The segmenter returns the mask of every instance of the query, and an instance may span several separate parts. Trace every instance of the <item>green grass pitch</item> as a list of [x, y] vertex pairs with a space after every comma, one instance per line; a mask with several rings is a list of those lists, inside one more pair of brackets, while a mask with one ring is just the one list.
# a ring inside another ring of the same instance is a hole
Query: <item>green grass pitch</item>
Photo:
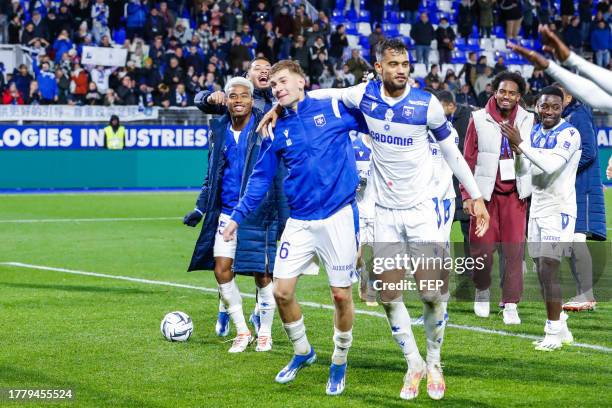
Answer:
[[[471, 311], [471, 303], [450, 303], [450, 323], [459, 326], [447, 327], [442, 353], [448, 392], [442, 402], [430, 401], [422, 384], [420, 397], [412, 403], [398, 399], [406, 366], [384, 318], [357, 314], [345, 393], [338, 397], [327, 397], [324, 390], [332, 348], [332, 311], [310, 306], [303, 306], [308, 336], [318, 355], [317, 363], [301, 372], [292, 385], [275, 384], [274, 375], [289, 359], [293, 350], [276, 316], [273, 352], [256, 354], [253, 347], [238, 356], [226, 353], [230, 344], [214, 335], [218, 296], [212, 292], [6, 265], [6, 261], [215, 288], [214, 276], [209, 272], [185, 273], [199, 229], [183, 227], [180, 217], [192, 207], [197, 193], [180, 193], [61, 195], [9, 195], [0, 197], [0, 313], [0, 389], [17, 388], [74, 390], [73, 402], [23, 402], [24, 406], [135, 407], [397, 407], [410, 405], [429, 406], [498, 407], [521, 406], [566, 407], [609, 406], [612, 377], [612, 305], [604, 299], [595, 312], [572, 314], [568, 322], [578, 343], [605, 347], [602, 351], [573, 345], [553, 353], [535, 352], [529, 338], [466, 330], [467, 326], [540, 337], [546, 315], [541, 302], [524, 302], [519, 306], [523, 325], [506, 328], [493, 302], [490, 319], [478, 319]], [[158, 326], [165, 312], [181, 310], [191, 315], [196, 329], [187, 343], [170, 343], [162, 339]], [[325, 274], [303, 278], [298, 287], [299, 300], [331, 305]], [[242, 277], [237, 280], [243, 293], [254, 294], [252, 278]], [[426, 353], [423, 327], [413, 327], [421, 353]], [[408, 308], [413, 318], [422, 312], [415, 298], [408, 300]], [[608, 226], [612, 226], [612, 190], [607, 191]], [[71, 219], [136, 218], [123, 221], [71, 221]], [[254, 301], [251, 297], [244, 299], [245, 315], [251, 312]], [[0, 398], [0, 406], [21, 406], [20, 402]], [[357, 302], [356, 309], [382, 312], [381, 307], [369, 308]], [[48, 220], [44, 222], [13, 222], [32, 219]], [[137, 218], [165, 218], [146, 222]]]

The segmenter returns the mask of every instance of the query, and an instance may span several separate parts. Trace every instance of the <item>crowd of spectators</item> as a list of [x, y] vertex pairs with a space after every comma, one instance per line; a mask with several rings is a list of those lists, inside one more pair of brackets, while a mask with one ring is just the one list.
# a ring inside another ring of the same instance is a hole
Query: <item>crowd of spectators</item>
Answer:
[[[252, 57], [263, 56], [272, 63], [287, 58], [296, 59], [308, 75], [308, 87], [347, 87], [359, 82], [373, 67], [374, 52], [366, 60], [361, 54], [362, 47], [372, 47], [385, 36], [381, 26], [385, 1], [367, 0], [364, 5], [371, 13], [372, 31], [366, 44], [350, 49], [346, 28], [342, 23], [332, 27], [329, 16], [336, 7], [336, 0], [310, 1], [319, 11], [314, 13], [296, 0], [257, 1], [235, 0], [6, 0], [0, 2], [0, 42], [19, 45], [32, 56], [32, 66], [21, 65], [12, 72], [6, 72], [0, 62], [0, 92], [3, 104], [133, 105], [171, 107], [190, 106], [197, 90], [220, 90], [228, 77], [242, 74]], [[590, 55], [601, 66], [610, 66], [610, 1], [581, 0], [576, 10], [573, 2], [561, 1], [561, 11], [555, 11], [553, 0], [462, 0], [457, 10], [458, 24], [454, 30], [445, 16], [433, 27], [427, 13], [418, 13], [421, 0], [396, 0], [394, 6], [412, 26], [410, 35], [415, 46], [414, 55], [419, 62], [427, 61], [432, 42], [436, 40], [440, 63], [449, 63], [456, 37], [468, 37], [477, 26], [482, 37], [490, 36], [494, 24], [504, 24], [508, 38], [534, 35], [538, 23], [547, 23], [561, 33], [573, 50]], [[503, 60], [483, 62], [474, 52], [460, 73], [448, 69], [442, 79], [438, 65], [428, 66], [429, 73], [418, 81], [417, 85], [453, 91], [459, 101], [479, 106], [489, 93], [491, 76], [506, 68]], [[84, 46], [125, 48], [128, 52], [126, 64], [118, 67], [81, 64]], [[529, 82], [534, 92], [547, 84], [547, 78], [536, 70]], [[346, 0], [346, 11], [361, 7], [358, 0]]]

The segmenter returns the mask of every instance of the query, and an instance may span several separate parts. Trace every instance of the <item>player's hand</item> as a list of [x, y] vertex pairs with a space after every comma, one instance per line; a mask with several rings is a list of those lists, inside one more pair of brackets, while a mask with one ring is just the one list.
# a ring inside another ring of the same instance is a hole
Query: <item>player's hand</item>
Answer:
[[264, 138], [271, 136], [268, 130], [268, 124], [272, 128], [274, 128], [282, 110], [281, 104], [276, 104], [266, 113], [260, 121], [255, 133], [261, 133]]
[[201, 220], [203, 217], [203, 213], [196, 209], [190, 212], [184, 216], [183, 223], [188, 226], [193, 227], [197, 226], [197, 225]]
[[519, 129], [515, 126], [511, 126], [507, 123], [501, 123], [500, 126], [503, 134], [507, 137], [509, 141], [512, 145], [517, 146], [522, 142]]
[[207, 97], [207, 101], [209, 104], [220, 105], [225, 105], [226, 100], [226, 96], [224, 92], [222, 91], [216, 91], [212, 93]]
[[533, 64], [536, 69], [541, 70], [545, 70], [549, 65], [550, 61], [542, 55], [537, 52], [523, 47], [517, 44], [512, 43], [508, 42], [507, 47], [512, 50], [521, 55]]
[[551, 31], [547, 25], [540, 25], [538, 30], [542, 37], [543, 43], [544, 43], [543, 48], [544, 51], [552, 53], [559, 61], [563, 62], [569, 58], [571, 50], [563, 42], [553, 31]]
[[236, 232], [238, 228], [238, 224], [233, 220], [230, 220], [226, 227], [224, 229], [223, 234], [223, 238], [226, 243], [235, 239]]
[[472, 209], [473, 207], [473, 200], [471, 199], [467, 199], [463, 201], [463, 209], [464, 213], [468, 215], [472, 215], [473, 211]]
[[483, 198], [473, 199], [472, 214], [476, 219], [476, 228], [475, 233], [477, 237], [482, 237], [486, 233], [489, 228], [490, 217], [485, 205]]

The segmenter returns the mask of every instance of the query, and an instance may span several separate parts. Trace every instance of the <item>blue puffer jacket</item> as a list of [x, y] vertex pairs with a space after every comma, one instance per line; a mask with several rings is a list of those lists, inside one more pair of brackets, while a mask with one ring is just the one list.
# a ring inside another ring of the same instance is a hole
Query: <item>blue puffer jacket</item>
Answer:
[[145, 23], [146, 23], [147, 9], [144, 5], [130, 2], [127, 7], [126, 26], [132, 28], [139, 28], [144, 27]]
[[[268, 270], [273, 272], [277, 241], [282, 233], [289, 212], [286, 199], [282, 189], [282, 181], [287, 171], [281, 171], [277, 176], [265, 199], [257, 209], [241, 224], [237, 234], [237, 247], [233, 267], [235, 273], [243, 274], [262, 273]], [[188, 271], [199, 270], [212, 270], [214, 266], [213, 248], [221, 207], [221, 186], [224, 155], [222, 154], [225, 144], [226, 132], [230, 119], [228, 113], [218, 119], [212, 120], [210, 126], [211, 130], [209, 142], [208, 170], [196, 204], [197, 208], [205, 214], [201, 232], [197, 241]], [[244, 194], [247, 182], [258, 157], [261, 146], [261, 137], [254, 132], [262, 116], [260, 110], [254, 109], [256, 124], [249, 134], [245, 167], [242, 179], [240, 197]]]
[[591, 109], [587, 106], [574, 99], [571, 104], [566, 107], [563, 113], [563, 118], [576, 128], [581, 136], [582, 152], [576, 177], [576, 188], [577, 216], [575, 232], [587, 234], [588, 239], [606, 241], [606, 222], [604, 196], [598, 157], [598, 150]]

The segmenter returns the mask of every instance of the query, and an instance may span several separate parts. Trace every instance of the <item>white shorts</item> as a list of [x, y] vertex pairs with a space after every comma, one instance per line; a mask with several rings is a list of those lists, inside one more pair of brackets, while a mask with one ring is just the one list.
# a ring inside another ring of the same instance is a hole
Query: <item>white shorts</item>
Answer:
[[565, 214], [557, 214], [555, 215], [529, 219], [528, 230], [528, 243], [529, 255], [533, 258], [545, 257], [559, 260], [563, 257], [570, 257], [574, 238], [574, 233], [576, 218]]
[[440, 200], [434, 203], [437, 207], [437, 212], [439, 216], [438, 220], [438, 224], [440, 227], [440, 231], [443, 242], [448, 244], [450, 240], [451, 231], [454, 218], [455, 208], [455, 198], [447, 198], [449, 199]]
[[394, 257], [398, 254], [407, 253], [414, 257], [436, 257], [443, 256], [444, 252], [443, 246], [444, 241], [438, 221], [440, 217], [437, 211], [434, 200], [426, 200], [409, 209], [392, 209], [376, 206], [376, 216], [374, 226], [374, 258], [381, 258]]
[[290, 279], [314, 270], [313, 264], [318, 256], [326, 270], [330, 286], [337, 287], [348, 287], [357, 281], [358, 276], [355, 267], [358, 242], [357, 232], [358, 224], [358, 218], [356, 208], [349, 204], [326, 219], [306, 221], [289, 218], [287, 222], [278, 247], [275, 260], [274, 275], [275, 279]]
[[221, 213], [219, 218], [217, 230], [215, 234], [215, 239], [214, 243], [213, 252], [214, 257], [224, 257], [234, 259], [237, 246], [237, 241], [238, 240], [234, 239], [226, 243], [223, 238], [223, 232], [226, 226], [231, 219], [229, 215]]
[[370, 218], [365, 218], [359, 217], [359, 237], [360, 245], [372, 245], [374, 242], [374, 219]]

